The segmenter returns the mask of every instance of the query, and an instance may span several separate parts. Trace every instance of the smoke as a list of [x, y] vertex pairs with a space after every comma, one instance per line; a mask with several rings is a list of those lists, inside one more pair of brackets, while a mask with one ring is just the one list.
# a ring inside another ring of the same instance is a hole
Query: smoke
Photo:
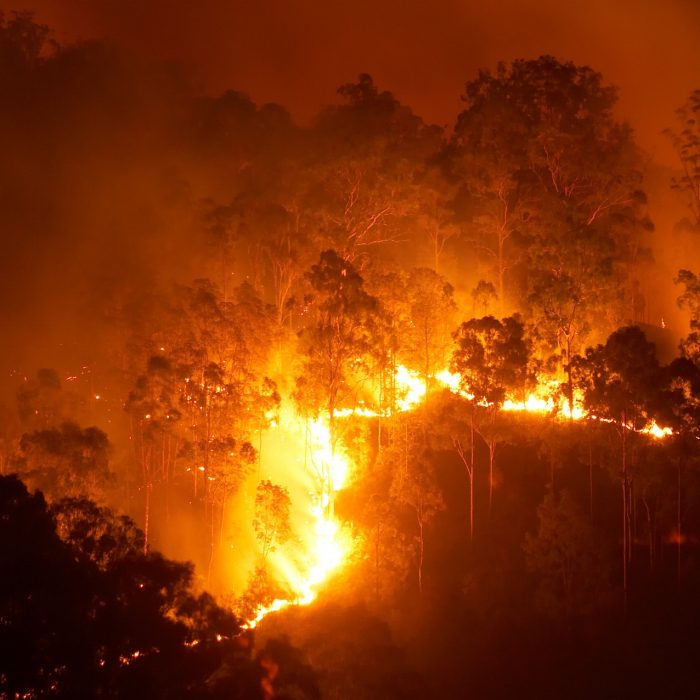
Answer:
[[117, 291], [117, 287], [155, 285], [164, 269], [177, 279], [182, 263], [182, 240], [189, 220], [179, 218], [188, 201], [188, 186], [177, 181], [182, 165], [177, 148], [173, 148], [173, 114], [181, 114], [187, 92], [165, 69], [132, 63], [118, 52], [96, 43], [66, 48], [47, 59], [36, 61], [36, 56], [24, 55], [25, 71], [5, 77], [3, 88], [8, 97], [1, 110], [3, 162], [0, 172], [3, 225], [0, 265], [0, 321], [10, 342], [2, 343], [2, 367], [21, 363], [26, 367], [46, 361], [42, 356], [78, 362], [90, 354], [96, 327]]
[[60, 41], [103, 38], [152, 59], [176, 60], [196, 67], [204, 85], [215, 94], [233, 86], [249, 93], [256, 102], [274, 101], [286, 105], [299, 119], [309, 120], [321, 104], [334, 100], [335, 87], [366, 70], [431, 123], [452, 124], [464, 84], [481, 67], [493, 68], [496, 62], [549, 54], [596, 68], [621, 89], [620, 113], [636, 127], [644, 147], [669, 165], [673, 155], [659, 132], [673, 119], [673, 111], [694, 87], [700, 66], [696, 27], [700, 26], [700, 5], [693, 0], [622, 0], [613, 4], [603, 0], [561, 2], [556, 0], [484, 2], [449, 0], [428, 4], [418, 0], [395, 0], [319, 3], [314, 0], [268, 0], [258, 3], [232, 3], [225, 0], [204, 0], [196, 4], [180, 3], [176, 8], [167, 0], [128, 3], [118, 0], [24, 0], [23, 5], [37, 12], [37, 18], [53, 26]]

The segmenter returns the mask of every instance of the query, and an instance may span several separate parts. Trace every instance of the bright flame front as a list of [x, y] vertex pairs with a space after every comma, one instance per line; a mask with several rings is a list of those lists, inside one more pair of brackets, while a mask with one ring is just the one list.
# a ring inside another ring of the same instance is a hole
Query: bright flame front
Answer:
[[[351, 465], [341, 445], [333, 442], [328, 415], [304, 421], [288, 407], [282, 413], [279, 423], [274, 429], [283, 431], [291, 445], [284, 461], [290, 462], [291, 453], [302, 451], [304, 455], [302, 473], [304, 477], [307, 516], [311, 517], [311, 525], [298, 533], [304, 549], [303, 557], [290, 556], [285, 552], [277, 552], [270, 558], [276, 574], [290, 587], [294, 595], [288, 599], [279, 599], [264, 607], [260, 607], [246, 626], [252, 628], [266, 615], [292, 605], [307, 605], [315, 600], [321, 587], [335, 571], [342, 567], [352, 549], [351, 539], [336, 519], [333, 505], [336, 494], [345, 487], [348, 481]], [[524, 399], [508, 397], [499, 408], [504, 411], [546, 414], [568, 420], [580, 420], [588, 417], [579, 398], [574, 397], [573, 406], [561, 395], [558, 382], [551, 381], [542, 384]], [[396, 401], [395, 411], [400, 412], [415, 410], [426, 398], [426, 382], [419, 373], [400, 365], [395, 371]], [[471, 400], [473, 396], [462, 387], [460, 376], [444, 370], [431, 377], [440, 385]], [[337, 420], [353, 415], [371, 418], [381, 415], [375, 411], [361, 406], [353, 409], [341, 409], [334, 414]], [[659, 426], [653, 421], [640, 431], [660, 440], [672, 434], [671, 428]]]
[[287, 406], [282, 411], [278, 425], [273, 428], [281, 439], [285, 453], [277, 456], [277, 460], [285, 464], [284, 472], [273, 478], [296, 490], [296, 498], [292, 498], [292, 506], [296, 507], [301, 526], [296, 528], [295, 547], [282, 547], [271, 554], [269, 564], [272, 574], [284, 583], [293, 592], [289, 599], [277, 599], [269, 605], [259, 607], [254, 617], [244, 625], [252, 629], [266, 615], [292, 605], [307, 605], [317, 598], [320, 587], [346, 560], [352, 546], [351, 539], [343, 530], [335, 517], [334, 500], [337, 493], [346, 485], [350, 468], [348, 457], [340, 445], [334, 446], [328, 416], [305, 420], [298, 416]]

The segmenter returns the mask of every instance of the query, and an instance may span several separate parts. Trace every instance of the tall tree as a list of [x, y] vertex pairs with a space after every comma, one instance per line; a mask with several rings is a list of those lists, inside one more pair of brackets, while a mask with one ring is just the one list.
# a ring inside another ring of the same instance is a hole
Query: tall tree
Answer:
[[697, 230], [700, 226], [700, 90], [694, 90], [684, 105], [677, 112], [677, 116], [680, 123], [680, 131], [670, 129], [666, 131], [670, 138], [679, 158], [681, 169], [681, 175], [672, 180], [672, 186], [684, 196], [691, 218], [689, 224]]
[[612, 333], [604, 344], [587, 349], [585, 355], [574, 358], [573, 365], [574, 381], [582, 392], [584, 404], [590, 415], [610, 421], [619, 434], [620, 454], [619, 460], [622, 495], [623, 546], [622, 551], [623, 586], [625, 610], [628, 602], [628, 572], [633, 550], [632, 523], [633, 501], [633, 482], [629, 452], [637, 435], [637, 430], [643, 428], [650, 419], [651, 408], [655, 403], [654, 392], [660, 389], [660, 371], [654, 345], [647, 340], [643, 332], [637, 326], [628, 326]]
[[437, 150], [442, 130], [427, 125], [388, 91], [380, 91], [369, 74], [361, 74], [357, 82], [343, 85], [338, 90], [344, 101], [342, 105], [325, 108], [319, 115], [316, 128], [320, 157], [316, 167], [318, 185], [309, 201], [320, 214], [319, 224], [328, 234], [328, 244], [336, 249], [344, 259], [354, 262], [361, 270], [370, 249], [405, 240], [405, 230], [409, 221], [414, 223], [420, 209], [416, 178], [425, 175], [426, 160]]
[[[489, 450], [489, 513], [491, 510], [493, 495], [493, 470], [498, 437], [495, 428], [496, 414], [509, 392], [513, 395], [523, 395], [526, 389], [535, 382], [531, 362], [529, 341], [526, 337], [523, 323], [516, 317], [509, 317], [499, 320], [491, 316], [463, 322], [454, 334], [456, 345], [452, 358], [451, 369], [460, 375], [460, 387], [470, 398], [470, 474], [474, 472], [474, 432], [482, 428], [487, 428], [484, 438]], [[481, 420], [482, 414], [487, 421]]]
[[13, 467], [35, 488], [40, 489], [53, 499], [82, 496], [104, 500], [111, 476], [109, 465], [111, 446], [106, 434], [97, 427], [81, 428], [74, 423], [66, 422], [58, 427], [26, 433], [19, 440], [19, 453]]
[[529, 568], [540, 576], [539, 603], [550, 614], [563, 616], [567, 618], [587, 615], [600, 604], [601, 595], [606, 589], [606, 561], [597, 537], [589, 520], [584, 515], [570, 492], [564, 490], [558, 495], [548, 492], [537, 511], [539, 526], [536, 535], [528, 534], [523, 545]]
[[417, 579], [419, 592], [423, 593], [423, 580], [425, 557], [426, 527], [438, 512], [445, 510], [444, 499], [435, 479], [433, 458], [429, 450], [420, 447], [420, 440], [406, 440], [400, 448], [405, 451], [404, 459], [395, 472], [390, 491], [390, 496], [406, 507], [413, 514], [418, 531], [417, 540]]
[[640, 233], [651, 228], [644, 209], [645, 198], [641, 188], [640, 162], [629, 127], [616, 121], [613, 114], [617, 91], [603, 83], [602, 75], [590, 69], [544, 56], [534, 60], [517, 60], [508, 65], [499, 64], [495, 72], [484, 71], [466, 85], [466, 109], [460, 114], [448, 152], [449, 167], [463, 188], [458, 204], [462, 221], [469, 227], [474, 244], [490, 259], [501, 304], [511, 302], [516, 291], [526, 291], [527, 279], [518, 278], [518, 269], [531, 273], [534, 269], [558, 271], [572, 278], [590, 294], [597, 290], [610, 304], [621, 286], [625, 288], [629, 266], [640, 251]]
[[261, 558], [265, 566], [269, 555], [279, 546], [284, 544], [291, 538], [290, 511], [290, 498], [286, 489], [265, 479], [257, 485], [255, 504], [255, 518], [253, 523], [256, 537], [260, 545]]
[[427, 401], [432, 387], [434, 375], [447, 367], [452, 344], [451, 333], [454, 327], [457, 307], [453, 297], [454, 291], [451, 285], [435, 271], [428, 268], [415, 268], [409, 273], [406, 283], [406, 297], [410, 306], [407, 326], [401, 331], [399, 355], [404, 357], [408, 367], [419, 369], [424, 381]]

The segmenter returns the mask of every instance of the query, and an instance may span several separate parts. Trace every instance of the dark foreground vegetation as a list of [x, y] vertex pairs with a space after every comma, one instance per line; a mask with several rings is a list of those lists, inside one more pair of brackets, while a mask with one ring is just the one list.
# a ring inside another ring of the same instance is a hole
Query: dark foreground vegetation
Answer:
[[[672, 181], [640, 152], [631, 129], [615, 118], [616, 93], [599, 72], [548, 56], [503, 64], [466, 82], [463, 108], [450, 132], [425, 122], [365, 74], [339, 89], [339, 104], [323, 108], [311, 126], [300, 127], [279, 104], [258, 106], [239, 92], [204, 97], [176, 66], [150, 65], [98, 43], [59, 47], [29, 16], [0, 17], [0, 186], [6, 254], [0, 257], [2, 395], [0, 425], [0, 698], [499, 698], [695, 698], [700, 650], [700, 284], [696, 267], [700, 221], [700, 97], [692, 94], [669, 133], [680, 160]], [[352, 540], [351, 552], [314, 604], [269, 615], [253, 633], [240, 626], [262, 604], [294, 595], [273, 554], [297, 555], [305, 537], [303, 507], [320, 503]], [[352, 465], [347, 487], [334, 495], [326, 465], [311, 464], [305, 447], [273, 445], [274, 429], [290, 415], [327, 421], [330, 448], [347, 454]], [[408, 367], [425, 396], [409, 408], [397, 372]], [[544, 413], [505, 410], [532, 393], [553, 402]], [[659, 234], [650, 214], [672, 191], [677, 197]], [[438, 377], [447, 369], [459, 377], [451, 392]]]

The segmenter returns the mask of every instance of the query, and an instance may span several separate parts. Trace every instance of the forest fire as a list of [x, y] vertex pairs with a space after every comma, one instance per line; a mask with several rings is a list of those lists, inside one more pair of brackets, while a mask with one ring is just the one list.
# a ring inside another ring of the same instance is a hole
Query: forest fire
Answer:
[[351, 549], [352, 543], [343, 532], [335, 516], [333, 505], [336, 493], [342, 489], [347, 481], [349, 468], [348, 458], [340, 446], [334, 445], [327, 416], [304, 420], [290, 409], [282, 411], [279, 428], [284, 431], [287, 447], [303, 451], [303, 460], [288, 451], [285, 457], [288, 467], [300, 469], [304, 473], [295, 476], [309, 486], [295, 509], [305, 511], [298, 516], [305, 525], [296, 531], [303, 551], [301, 555], [291, 556], [284, 551], [272, 552], [270, 558], [276, 574], [294, 595], [287, 599], [277, 599], [267, 605], [260, 605], [253, 618], [245, 623], [248, 628], [254, 628], [262, 618], [289, 605], [307, 605], [314, 601], [322, 585], [332, 573], [342, 566]]
[[[253, 628], [267, 615], [293, 605], [307, 605], [313, 602], [329, 577], [344, 565], [352, 550], [352, 542], [337, 519], [333, 507], [334, 496], [345, 487], [350, 469], [349, 459], [341, 445], [333, 444], [327, 415], [304, 421], [290, 410], [281, 423], [288, 429], [293, 425], [298, 433], [304, 433], [306, 457], [302, 464], [316, 485], [314, 490], [308, 492], [309, 498], [306, 508], [313, 517], [312, 527], [298, 533], [306, 551], [303, 561], [282, 555], [273, 557], [278, 574], [295, 594], [291, 598], [274, 600], [271, 604], [259, 606], [254, 617], [246, 623], [246, 627]], [[543, 383], [525, 399], [506, 398], [498, 409], [507, 412], [526, 412], [538, 415], [550, 415], [563, 420], [581, 421], [587, 418], [599, 420], [585, 411], [579, 398], [570, 412], [568, 399], [561, 396], [560, 385], [551, 380]], [[426, 382], [419, 372], [399, 364], [395, 372], [396, 409], [399, 413], [417, 410], [426, 399]], [[473, 395], [461, 389], [461, 376], [443, 369], [432, 377], [438, 384], [471, 400]], [[381, 416], [379, 412], [361, 406], [353, 409], [339, 409], [334, 416], [341, 419], [352, 415], [372, 419]], [[648, 425], [635, 431], [661, 440], [674, 432], [669, 428], [660, 426], [652, 419]], [[392, 411], [386, 410], [383, 415], [388, 418]], [[490, 407], [483, 400], [481, 406]], [[629, 424], [626, 429], [635, 430]]]
[[[583, 7], [485, 8], [467, 1], [452, 9], [406, 0], [397, 29], [395, 8], [372, 3], [259, 11], [218, 0], [196, 7], [174, 0], [164, 23], [156, 7], [68, 9], [69, 0], [29, 0], [62, 26], [46, 27], [30, 13], [0, 10], [0, 62], [3, 219], [0, 274], [0, 566], [0, 698], [277, 699], [512, 698], [515, 687], [534, 697], [696, 697], [700, 645], [700, 270], [687, 268], [700, 260], [700, 90], [690, 91], [698, 71], [668, 69], [685, 41], [670, 21], [648, 22], [660, 47], [664, 30], [674, 51], [649, 52], [642, 25], [682, 4], [686, 48], [696, 49], [700, 5], [674, 0], [646, 13]], [[635, 69], [632, 81], [598, 49], [604, 73], [567, 32], [591, 25], [598, 48], [602, 33], [629, 52], [636, 36], [647, 65], [612, 52]], [[478, 41], [489, 17], [508, 46], [502, 63], [494, 41]], [[586, 64], [539, 52], [562, 43]], [[400, 78], [386, 87], [352, 65]], [[417, 70], [379, 70], [393, 55]], [[271, 65], [285, 87], [280, 94], [263, 77]], [[296, 29], [324, 20], [313, 42]], [[91, 35], [98, 18], [113, 43]], [[195, 72], [215, 58], [218, 74]], [[311, 53], [320, 72], [301, 70]], [[343, 79], [330, 96], [333, 66]], [[230, 40], [248, 22], [246, 42]], [[64, 44], [78, 30], [90, 40]], [[194, 50], [185, 66], [170, 62]]]

